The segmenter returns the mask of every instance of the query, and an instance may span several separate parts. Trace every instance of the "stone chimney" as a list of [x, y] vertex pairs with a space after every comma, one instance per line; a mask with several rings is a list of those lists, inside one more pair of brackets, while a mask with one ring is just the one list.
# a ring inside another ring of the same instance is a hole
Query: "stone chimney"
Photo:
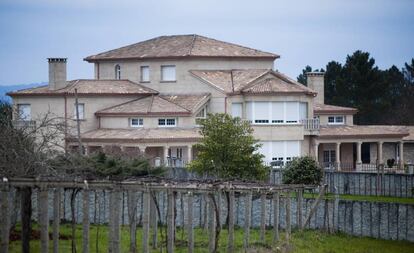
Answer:
[[317, 95], [314, 101], [316, 102], [314, 103], [324, 104], [324, 72], [309, 72], [306, 74], [307, 78], [307, 86], [311, 89], [317, 92]]
[[66, 64], [67, 58], [48, 58], [49, 68], [49, 90], [55, 90], [60, 89], [66, 86]]

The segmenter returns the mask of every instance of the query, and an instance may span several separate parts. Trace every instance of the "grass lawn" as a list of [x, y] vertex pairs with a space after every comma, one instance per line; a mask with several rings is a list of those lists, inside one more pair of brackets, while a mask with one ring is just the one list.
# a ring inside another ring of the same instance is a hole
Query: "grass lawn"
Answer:
[[[392, 252], [405, 253], [410, 253], [414, 252], [414, 243], [410, 243], [405, 241], [397, 241], [381, 240], [370, 238], [361, 238], [349, 236], [342, 234], [331, 235], [316, 231], [309, 231], [300, 232], [293, 232], [290, 247], [294, 253], [343, 253], [347, 252], [351, 253], [373, 253], [380, 252], [385, 253]], [[276, 245], [271, 245], [271, 231], [266, 232], [266, 245], [259, 244], [259, 231], [252, 228], [250, 240], [252, 247], [256, 249], [250, 252], [278, 252], [277, 248], [285, 248], [287, 243], [282, 241]], [[107, 247], [107, 236], [108, 230], [106, 226], [101, 226], [99, 230], [98, 244], [96, 244], [96, 237], [97, 226], [92, 225], [90, 232], [90, 253], [96, 252], [96, 245], [99, 247], [98, 252], [108, 252]], [[195, 252], [208, 252], [208, 233], [200, 229], [195, 229]], [[186, 234], [179, 228], [176, 233], [176, 245], [175, 252], [187, 252], [186, 243]], [[129, 244], [129, 230], [126, 226], [121, 228], [121, 252], [128, 252]], [[243, 229], [235, 229], [235, 252], [243, 252]], [[220, 236], [219, 252], [226, 252], [227, 230], [222, 229]], [[60, 252], [71, 252], [71, 240], [60, 240]], [[81, 252], [82, 233], [81, 226], [78, 226], [76, 234], [77, 246], [77, 252]], [[10, 247], [10, 252], [17, 253], [21, 251], [21, 241], [12, 241]], [[40, 252], [40, 240], [31, 240], [31, 250], [36, 253]], [[65, 224], [61, 226], [61, 235], [71, 235], [70, 225]], [[139, 227], [137, 234], [137, 242], [138, 252], [141, 252], [141, 241], [142, 231]], [[51, 253], [53, 244], [50, 240], [49, 244]], [[162, 253], [167, 251], [164, 244]], [[159, 243], [162, 235], [158, 233]], [[160, 253], [160, 249], [151, 251]], [[165, 229], [163, 232], [163, 238], [165, 238]], [[282, 232], [281, 238], [285, 238]]]

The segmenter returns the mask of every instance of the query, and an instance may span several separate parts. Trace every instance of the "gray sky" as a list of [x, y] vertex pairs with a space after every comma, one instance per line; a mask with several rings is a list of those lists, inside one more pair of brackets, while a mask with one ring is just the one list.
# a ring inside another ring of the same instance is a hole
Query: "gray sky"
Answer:
[[379, 67], [384, 69], [394, 64], [400, 67], [414, 57], [414, 1], [407, 0], [393, 1], [379, 0], [309, 1], [215, 0], [135, 1], [119, 0], [115, 1], [97, 0], [26, 0], [1, 0], [0, 5], [0, 85], [28, 83], [47, 81], [47, 57], [68, 57], [68, 79], [93, 78], [93, 65], [82, 61], [86, 56], [158, 36], [177, 34], [198, 34], [279, 54], [281, 58], [275, 61], [276, 68], [294, 78], [299, 74], [306, 64], [316, 68], [324, 67], [329, 60], [344, 62], [346, 55], [359, 49], [370, 52]]

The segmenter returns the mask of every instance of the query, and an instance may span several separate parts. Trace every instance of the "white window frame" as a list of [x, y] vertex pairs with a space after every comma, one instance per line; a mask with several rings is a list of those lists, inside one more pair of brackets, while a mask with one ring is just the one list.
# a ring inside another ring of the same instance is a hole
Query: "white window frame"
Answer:
[[[32, 120], [31, 119], [31, 106], [30, 104], [26, 104], [22, 103], [24, 104], [17, 104], [17, 111], [18, 115], [17, 115], [19, 120], [28, 121]], [[24, 110], [28, 110], [26, 112], [22, 112], [23, 108], [27, 108]], [[27, 115], [24, 115], [25, 114]]]
[[[246, 105], [247, 111], [247, 115], [248, 119], [247, 119], [251, 124], [256, 125], [299, 125], [300, 123], [300, 102], [298, 101], [265, 101], [265, 103], [268, 103], [268, 117], [265, 119], [256, 119], [255, 112], [255, 105], [257, 102], [264, 103], [261, 101], [248, 101]], [[291, 122], [287, 122], [287, 103], [292, 103], [292, 102], [296, 103], [295, 105], [298, 117], [298, 119], [296, 120], [291, 120]], [[274, 102], [278, 102], [283, 103], [283, 120], [280, 119], [278, 120], [273, 119], [273, 104]]]
[[[330, 115], [332, 116], [328, 116], [328, 125], [344, 125], [345, 123], [345, 117], [346, 119], [345, 115]], [[329, 122], [330, 118], [333, 118], [333, 122]], [[342, 118], [342, 122], [338, 121], [338, 118]]]
[[[158, 127], [176, 127], [177, 125], [177, 118], [158, 118]], [[168, 124], [168, 121], [172, 122], [170, 121], [174, 120], [174, 125], [170, 124]], [[164, 123], [162, 124], [160, 124], [160, 121], [164, 121]]]
[[[130, 127], [139, 128], [139, 127], [143, 127], [143, 122], [144, 122], [143, 118], [131, 118], [129, 119], [130, 123]], [[133, 121], [136, 120], [137, 120], [138, 124], [134, 125], [136, 124], [133, 124]]]
[[[140, 82], [147, 83], [151, 82], [150, 81], [150, 67], [147, 65], [142, 65], [144, 66], [140, 66]], [[146, 79], [144, 79], [144, 71], [142, 70], [146, 69], [148, 72], [148, 78]]]
[[[85, 103], [78, 103], [79, 119], [80, 120], [84, 120], [85, 118]], [[74, 105], [74, 114], [73, 119], [75, 120], [77, 119], [76, 110], [76, 102]]]
[[117, 80], [121, 80], [121, 66], [118, 64], [116, 64], [114, 70], [115, 68], [115, 79]]
[[[161, 82], [176, 82], [176, 65], [161, 65]], [[165, 79], [166, 77], [164, 75], [164, 70], [168, 68], [172, 68], [174, 71], [174, 78], [169, 79]]]
[[[205, 106], [196, 114], [195, 118], [198, 119], [206, 119], [207, 117], [207, 106]], [[201, 115], [203, 116], [200, 116]]]

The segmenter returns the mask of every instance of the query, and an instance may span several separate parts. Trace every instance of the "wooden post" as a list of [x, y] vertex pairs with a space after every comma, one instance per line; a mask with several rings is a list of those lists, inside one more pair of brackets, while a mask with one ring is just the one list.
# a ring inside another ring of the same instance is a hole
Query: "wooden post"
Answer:
[[287, 191], [286, 202], [286, 240], [288, 241], [290, 240], [291, 228], [291, 192], [289, 191]]
[[260, 229], [260, 240], [263, 244], [265, 242], [265, 238], [266, 220], [266, 195], [267, 194], [263, 193], [261, 195], [261, 206]]
[[249, 246], [250, 227], [251, 225], [251, 215], [252, 197], [252, 192], [248, 192], [246, 196], [245, 209], [245, 215], [244, 234], [244, 249], [246, 252]]
[[273, 193], [273, 198], [274, 216], [274, 222], [273, 226], [274, 232], [273, 239], [273, 243], [277, 243], [275, 242], [279, 241], [279, 210], [280, 200], [280, 196], [279, 192], [275, 192], [277, 193]]
[[0, 193], [1, 194], [0, 198], [1, 202], [0, 211], [1, 217], [0, 215], [1, 236], [0, 252], [4, 252], [5, 253], [10, 252], [8, 251], [9, 245], [9, 239], [10, 209], [9, 190], [8, 186], [3, 186]]
[[207, 231], [208, 229], [208, 203], [209, 203], [208, 199], [208, 195], [204, 193], [202, 196], [202, 203], [204, 207], [203, 214], [203, 227], [204, 231]]
[[174, 234], [175, 228], [174, 215], [174, 211], [175, 201], [174, 194], [172, 190], [168, 190], [167, 192], [168, 200], [167, 220], [167, 240], [168, 238], [167, 247], [167, 253], [173, 253], [174, 251]]
[[136, 191], [131, 190], [129, 191], [128, 192], [127, 198], [128, 206], [128, 213], [130, 228], [130, 253], [136, 253], [136, 237], [137, 217], [137, 212], [136, 214], [137, 207], [138, 195]]
[[156, 207], [156, 202], [155, 195], [156, 197], [156, 192], [150, 192], [150, 225], [152, 229], [152, 242], [151, 244], [153, 249], [156, 249], [157, 247], [157, 237], [158, 219], [158, 213]]
[[297, 192], [297, 221], [298, 227], [299, 229], [303, 229], [302, 222], [303, 224], [302, 206], [303, 208], [303, 190], [301, 189], [300, 188]]
[[60, 202], [61, 192], [59, 188], [55, 188], [57, 189], [54, 189], [53, 206], [53, 253], [58, 253], [59, 251], [59, 237], [60, 217]]
[[89, 211], [90, 200], [89, 191], [86, 187], [83, 191], [83, 243], [82, 241], [83, 249], [83, 253], [88, 253], [89, 251], [89, 230], [90, 226], [89, 215], [90, 209]]
[[311, 219], [311, 218], [315, 212], [321, 200], [325, 193], [326, 189], [326, 185], [320, 187], [320, 192], [318, 197], [314, 202], [309, 212], [308, 216], [307, 216], [303, 225], [303, 227], [306, 227], [309, 223]]
[[121, 202], [120, 199], [120, 194], [119, 190], [112, 190], [110, 194], [110, 215], [109, 248], [109, 252], [115, 253], [119, 253], [120, 251], [120, 210], [119, 212]]
[[48, 244], [49, 240], [48, 225], [49, 221], [48, 220], [48, 192], [47, 188], [41, 188], [39, 192], [39, 203], [40, 211], [39, 209], [40, 215], [40, 221], [39, 219], [40, 227], [40, 241], [41, 239], [40, 246], [40, 252], [48, 252]]
[[187, 224], [188, 242], [188, 251], [189, 253], [193, 253], [194, 249], [194, 244], [193, 225], [193, 193], [191, 192], [189, 192], [187, 196], [187, 213], [188, 211], [187, 218]]
[[210, 194], [209, 203], [208, 213], [209, 215], [209, 251], [210, 253], [214, 253], [215, 251], [216, 231], [215, 215], [214, 198], [214, 194]]
[[234, 202], [235, 200], [234, 191], [230, 191], [229, 194], [229, 202], [228, 213], [229, 211], [228, 217], [229, 221], [228, 222], [228, 252], [231, 253], [234, 251]]
[[143, 232], [142, 242], [143, 250], [144, 253], [149, 253], [149, 236], [150, 230], [150, 204], [151, 200], [150, 199], [150, 193], [147, 189], [143, 194], [143, 216], [142, 220]]

